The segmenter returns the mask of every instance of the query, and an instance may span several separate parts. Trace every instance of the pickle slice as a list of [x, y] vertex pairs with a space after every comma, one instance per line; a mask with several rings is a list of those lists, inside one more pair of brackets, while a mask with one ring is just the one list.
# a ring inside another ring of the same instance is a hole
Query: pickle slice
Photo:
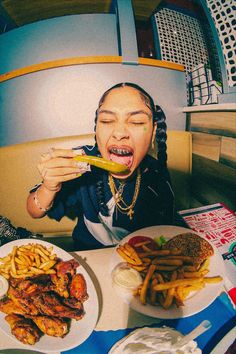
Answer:
[[130, 171], [127, 166], [126, 166], [122, 164], [101, 158], [96, 156], [83, 155], [79, 155], [73, 158], [77, 161], [84, 162], [85, 162], [89, 164], [108, 171], [115, 174], [126, 174], [130, 172]]

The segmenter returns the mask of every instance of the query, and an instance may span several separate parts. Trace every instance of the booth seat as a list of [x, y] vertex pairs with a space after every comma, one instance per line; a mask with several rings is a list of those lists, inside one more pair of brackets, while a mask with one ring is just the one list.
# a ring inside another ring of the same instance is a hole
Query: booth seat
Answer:
[[[7, 146], [0, 148], [1, 183], [0, 184], [0, 215], [9, 219], [13, 226], [25, 228], [31, 232], [42, 234], [46, 237], [59, 236], [71, 236], [76, 220], [71, 220], [65, 217], [59, 222], [49, 219], [47, 216], [40, 219], [34, 219], [29, 216], [26, 209], [26, 202], [29, 191], [35, 184], [40, 183], [41, 179], [37, 167], [41, 154], [46, 152], [52, 147], [69, 148], [84, 145], [89, 145], [94, 144], [94, 133], [85, 135], [65, 136], [34, 141]], [[168, 131], [167, 138], [168, 165], [176, 198], [176, 210], [189, 208], [191, 203], [190, 190], [190, 182], [192, 163], [192, 138], [191, 133], [182, 131]], [[149, 153], [154, 155], [154, 150]]]

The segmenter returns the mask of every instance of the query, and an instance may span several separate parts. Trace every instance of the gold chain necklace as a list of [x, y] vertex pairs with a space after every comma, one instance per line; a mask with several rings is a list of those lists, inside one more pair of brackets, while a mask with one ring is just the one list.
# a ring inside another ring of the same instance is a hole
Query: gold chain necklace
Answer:
[[131, 220], [132, 220], [134, 212], [133, 208], [135, 206], [140, 189], [141, 179], [141, 174], [140, 169], [138, 169], [137, 174], [135, 189], [132, 201], [130, 205], [127, 205], [122, 196], [125, 185], [125, 183], [121, 183], [118, 189], [117, 188], [115, 184], [114, 180], [111, 174], [108, 175], [108, 182], [116, 205], [119, 210], [123, 213], [128, 215], [130, 219]]

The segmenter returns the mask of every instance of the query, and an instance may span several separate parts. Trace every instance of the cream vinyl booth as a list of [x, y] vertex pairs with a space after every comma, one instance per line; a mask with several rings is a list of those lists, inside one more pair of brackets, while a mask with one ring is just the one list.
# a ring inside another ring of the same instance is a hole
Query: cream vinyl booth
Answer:
[[[0, 215], [8, 218], [13, 226], [25, 228], [30, 231], [42, 234], [46, 237], [51, 236], [70, 236], [76, 221], [65, 217], [59, 222], [51, 220], [47, 217], [40, 219], [34, 219], [29, 216], [26, 209], [26, 201], [29, 191], [33, 186], [41, 181], [39, 173], [36, 167], [42, 153], [47, 152], [51, 147], [70, 148], [83, 145], [94, 145], [94, 134], [67, 136], [27, 142], [3, 147], [0, 148], [0, 162], [1, 170], [0, 175], [1, 179], [0, 188]], [[173, 187], [176, 197], [176, 210], [185, 209], [190, 207], [190, 182], [192, 163], [192, 138], [191, 133], [183, 131], [168, 131], [168, 136], [167, 141], [168, 165], [172, 180]]]

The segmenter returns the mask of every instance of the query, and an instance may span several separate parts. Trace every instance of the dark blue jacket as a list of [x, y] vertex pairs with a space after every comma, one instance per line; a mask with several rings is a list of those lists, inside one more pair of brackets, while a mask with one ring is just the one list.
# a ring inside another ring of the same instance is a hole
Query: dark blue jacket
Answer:
[[[134, 214], [132, 220], [126, 214], [121, 212], [115, 206], [108, 182], [108, 172], [91, 166], [91, 172], [87, 172], [77, 179], [63, 183], [61, 191], [57, 194], [52, 208], [48, 213], [49, 217], [60, 221], [62, 217], [67, 216], [78, 220], [72, 235], [78, 249], [86, 249], [107, 246], [118, 243], [124, 237], [129, 233], [145, 227], [156, 225], [164, 225], [173, 224], [174, 197], [170, 182], [168, 171], [162, 172], [156, 159], [148, 155], [144, 159], [141, 164], [141, 184], [139, 194], [134, 209]], [[97, 194], [97, 183], [103, 180], [104, 201], [109, 204], [110, 216], [106, 217], [99, 213], [99, 206]], [[135, 176], [127, 181], [124, 188], [122, 196], [128, 206], [131, 204], [133, 198], [136, 180]], [[84, 151], [89, 155], [99, 155], [96, 147], [83, 146]]]

